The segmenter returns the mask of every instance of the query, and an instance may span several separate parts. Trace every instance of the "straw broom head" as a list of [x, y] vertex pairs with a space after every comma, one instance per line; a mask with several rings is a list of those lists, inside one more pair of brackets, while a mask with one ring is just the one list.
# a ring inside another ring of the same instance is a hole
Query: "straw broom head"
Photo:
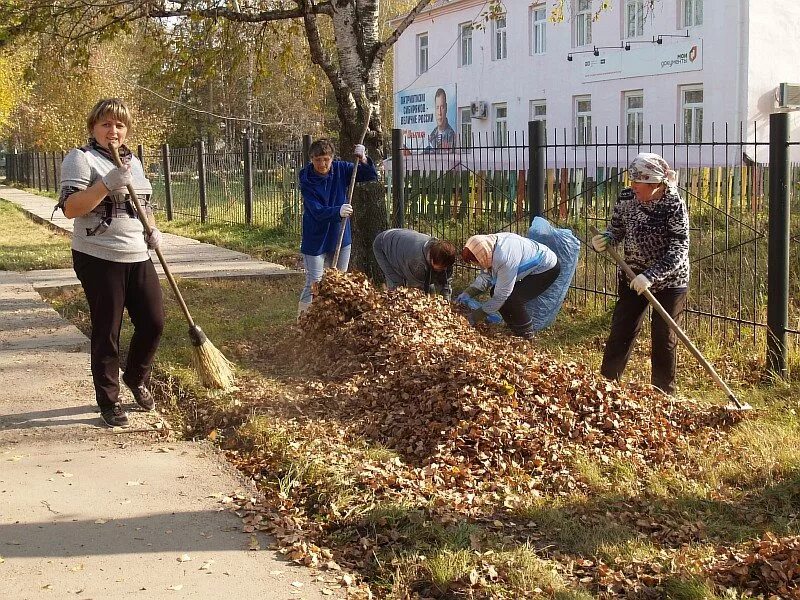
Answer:
[[234, 387], [235, 379], [233, 365], [213, 344], [206, 336], [199, 327], [195, 325], [189, 331], [192, 342], [192, 365], [204, 387], [227, 391]]

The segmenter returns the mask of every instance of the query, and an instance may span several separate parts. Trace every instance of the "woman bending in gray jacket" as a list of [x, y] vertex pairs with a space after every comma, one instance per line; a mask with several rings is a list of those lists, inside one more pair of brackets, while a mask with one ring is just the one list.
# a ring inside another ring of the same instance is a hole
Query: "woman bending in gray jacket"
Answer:
[[456, 248], [452, 243], [434, 238], [428, 235], [408, 229], [390, 229], [377, 235], [373, 243], [373, 253], [384, 275], [387, 287], [393, 289], [399, 286], [411, 287], [423, 290], [427, 294], [432, 294], [437, 288], [446, 299], [450, 299], [452, 292], [453, 265], [456, 258]]

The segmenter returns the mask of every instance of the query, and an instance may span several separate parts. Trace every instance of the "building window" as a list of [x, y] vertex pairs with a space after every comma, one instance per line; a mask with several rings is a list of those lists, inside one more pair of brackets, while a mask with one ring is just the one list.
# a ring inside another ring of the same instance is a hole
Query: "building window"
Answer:
[[703, 90], [701, 86], [681, 87], [682, 128], [683, 130], [683, 139], [684, 143], [702, 143], [703, 113]]
[[577, 0], [574, 21], [574, 34], [575, 46], [582, 46], [591, 44], [592, 40], [592, 9], [591, 0]]
[[472, 64], [472, 34], [473, 30], [471, 21], [468, 23], [459, 24], [460, 47], [459, 60], [459, 66], [467, 66]]
[[471, 108], [468, 106], [459, 108], [460, 130], [460, 134], [461, 140], [459, 145], [463, 148], [467, 148], [471, 147], [472, 137]]
[[682, 10], [681, 27], [690, 27], [702, 25], [703, 21], [703, 0], [682, 0]]
[[644, 0], [626, 0], [625, 7], [625, 37], [630, 38], [642, 36], [644, 33], [644, 22], [645, 18], [644, 5]]
[[495, 135], [495, 143], [500, 144], [504, 144], [508, 141], [507, 118], [507, 104], [493, 104], [494, 131]]
[[496, 60], [501, 60], [507, 58], [507, 41], [506, 16], [502, 15], [494, 19], [492, 23], [493, 35], [493, 58]]
[[643, 103], [643, 93], [640, 89], [639, 91], [627, 92], [624, 97], [625, 113], [626, 135], [627, 143], [632, 144], [641, 144], [643, 140], [644, 120]]
[[531, 54], [544, 54], [546, 51], [546, 21], [547, 23], [546, 9], [545, 5], [531, 6]]
[[547, 108], [545, 100], [530, 100], [530, 106], [529, 119], [532, 121], [540, 121], [545, 131], [545, 140], [546, 142], [547, 130]]
[[427, 72], [429, 65], [429, 60], [428, 33], [426, 32], [417, 35], [416, 42], [417, 40], [417, 75]]
[[575, 97], [575, 116], [576, 138], [576, 143], [581, 144], [588, 144], [592, 142], [591, 119], [591, 98], [588, 96]]

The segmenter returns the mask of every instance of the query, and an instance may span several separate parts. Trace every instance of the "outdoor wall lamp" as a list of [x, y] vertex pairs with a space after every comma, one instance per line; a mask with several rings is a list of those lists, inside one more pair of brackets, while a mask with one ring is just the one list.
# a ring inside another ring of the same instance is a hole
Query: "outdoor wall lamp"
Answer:
[[591, 50], [580, 50], [569, 53], [568, 53], [567, 57], [567, 61], [573, 62], [573, 55], [578, 54], [589, 53], [593, 53], [595, 57], [599, 55], [598, 49], [599, 48], [595, 47]]
[[[590, 50], [578, 50], [567, 54], [567, 61], [572, 62], [575, 54], [591, 53], [596, 57], [600, 56], [600, 50], [607, 49], [621, 50], [630, 51], [632, 43], [655, 43], [655, 37], [651, 42], [650, 40], [638, 41], [623, 42], [618, 46], [595, 46]], [[681, 38], [685, 36], [677, 36]]]
[[676, 34], [660, 34], [654, 38], [652, 42], [660, 45], [663, 44], [663, 38], [666, 37], [689, 38], [689, 34], [688, 29], [685, 33], [680, 35]]

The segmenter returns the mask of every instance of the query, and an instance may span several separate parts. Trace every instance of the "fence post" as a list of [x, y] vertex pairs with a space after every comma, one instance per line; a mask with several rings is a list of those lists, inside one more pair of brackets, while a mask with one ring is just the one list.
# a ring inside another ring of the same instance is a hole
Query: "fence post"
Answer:
[[770, 118], [769, 183], [769, 214], [767, 316], [767, 368], [772, 377], [784, 377], [787, 373], [787, 331], [788, 323], [790, 214], [789, 191], [790, 172], [788, 147], [789, 139], [789, 113], [772, 113]]
[[245, 214], [245, 224], [252, 225], [253, 219], [253, 188], [252, 159], [252, 140], [250, 135], [246, 135], [243, 140], [244, 174], [244, 192]]
[[528, 202], [532, 217], [544, 215], [545, 181], [545, 127], [541, 121], [528, 121], [529, 153]]
[[200, 209], [200, 215], [201, 223], [205, 223], [207, 219], [207, 207], [206, 184], [205, 151], [205, 145], [203, 140], [199, 140], [196, 145], [197, 149], [197, 156]]
[[48, 192], [50, 188], [50, 181], [50, 176], [48, 160], [48, 153], [46, 150], [43, 154], [43, 159], [44, 163], [43, 167], [45, 179], [45, 188]]
[[166, 143], [162, 145], [162, 167], [164, 172], [165, 190], [165, 207], [167, 220], [169, 221], [173, 220], [173, 204], [171, 182], [171, 170], [169, 149], [169, 145]]
[[56, 157], [56, 151], [51, 151], [52, 157], [53, 178], [54, 186], [54, 191], [59, 194], [60, 188], [60, 182], [57, 168]]
[[308, 134], [304, 134], [302, 140], [302, 157], [303, 163], [301, 168], [305, 166], [310, 160], [310, 148], [312, 141], [312, 136]]
[[403, 137], [402, 130], [395, 127], [392, 131], [392, 147], [391, 151], [392, 161], [392, 191], [393, 207], [392, 211], [393, 221], [393, 226], [397, 228], [403, 228], [405, 224], [405, 201], [404, 194], [405, 193], [403, 155], [402, 151], [403, 141]]
[[144, 170], [144, 163], [143, 156], [144, 154], [143, 149], [144, 151], [143, 146], [142, 144], [138, 144], [137, 147], [137, 156], [142, 164]]
[[40, 192], [42, 189], [42, 185], [40, 167], [40, 152], [34, 150], [34, 163], [33, 161], [34, 169], [34, 174], [36, 187]]

